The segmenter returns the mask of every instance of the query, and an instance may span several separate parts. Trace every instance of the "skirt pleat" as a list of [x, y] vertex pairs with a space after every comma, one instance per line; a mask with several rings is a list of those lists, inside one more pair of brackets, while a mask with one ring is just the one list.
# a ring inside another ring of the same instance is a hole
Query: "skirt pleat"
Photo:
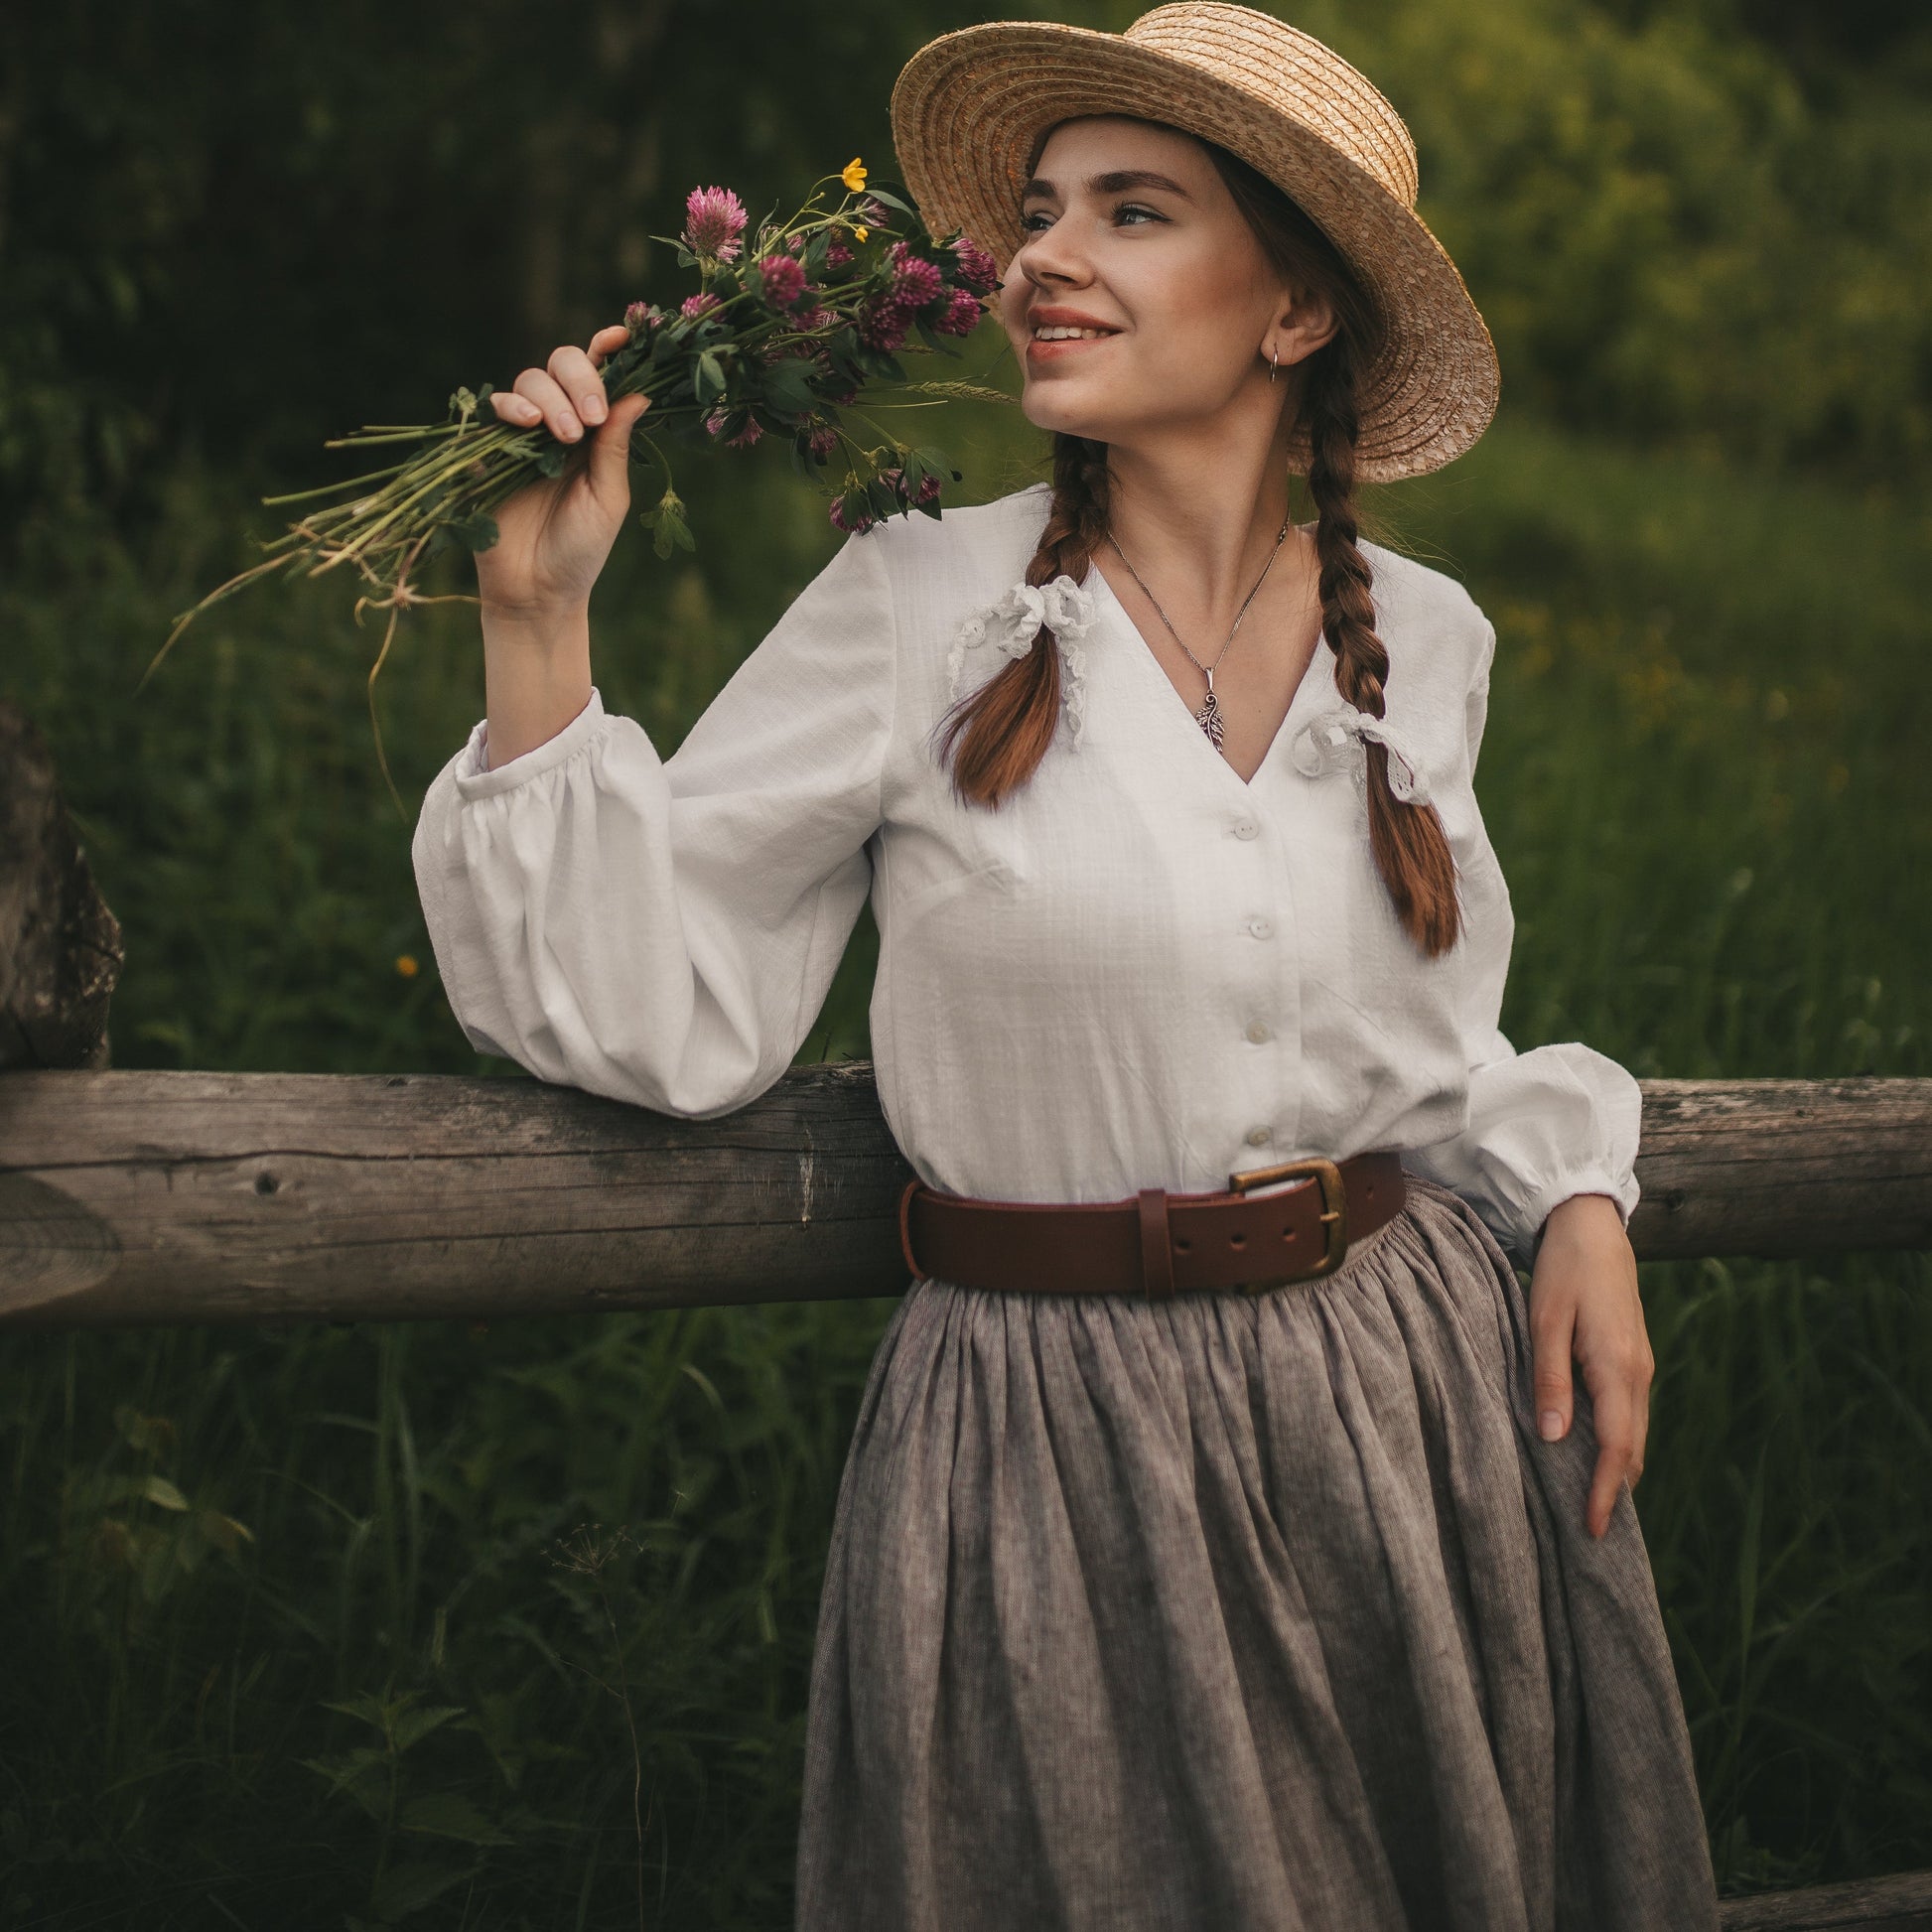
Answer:
[[1578, 1377], [1571, 1434], [1552, 1445], [1535, 1435], [1528, 1310], [1514, 1270], [1470, 1206], [1414, 1176], [1407, 1206], [1329, 1277], [1256, 1295], [1043, 1297], [917, 1283], [895, 1312], [869, 1376], [836, 1507], [811, 1681], [798, 1863], [799, 1932], [1710, 1932], [1717, 1897], [1685, 1722], [1637, 1516], [1626, 1486], [1600, 1541], [1582, 1522], [1596, 1450], [1587, 1392]]

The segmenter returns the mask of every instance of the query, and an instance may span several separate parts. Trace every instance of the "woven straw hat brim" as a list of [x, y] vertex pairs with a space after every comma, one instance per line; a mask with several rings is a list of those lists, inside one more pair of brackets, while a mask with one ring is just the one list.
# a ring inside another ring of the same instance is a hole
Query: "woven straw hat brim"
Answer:
[[[1216, 142], [1251, 164], [1292, 197], [1327, 233], [1377, 299], [1386, 323], [1386, 339], [1363, 383], [1357, 474], [1365, 482], [1391, 481], [1436, 470], [1470, 448], [1492, 418], [1500, 389], [1492, 340], [1451, 258], [1417, 214], [1359, 164], [1280, 104], [1282, 52], [1242, 22], [1248, 8], [1201, 5], [1202, 32], [1227, 78], [1122, 36], [1050, 22], [997, 22], [957, 30], [929, 42], [909, 59], [895, 85], [891, 106], [895, 144], [904, 185], [934, 235], [960, 227], [997, 260], [1003, 277], [1020, 243], [1020, 199], [1032, 145], [1042, 128], [1072, 116], [1113, 113], [1160, 121]], [[1385, 163], [1414, 195], [1413, 151], [1384, 153]], [[1391, 149], [1387, 128], [1361, 124], [1358, 138]]]

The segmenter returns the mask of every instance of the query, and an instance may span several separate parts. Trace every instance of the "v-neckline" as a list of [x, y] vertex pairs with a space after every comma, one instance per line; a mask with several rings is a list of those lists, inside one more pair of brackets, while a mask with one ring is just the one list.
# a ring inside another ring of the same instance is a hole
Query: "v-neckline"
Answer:
[[[1291, 738], [1291, 727], [1311, 685], [1334, 660], [1323, 630], [1317, 633], [1314, 649], [1282, 719], [1251, 775], [1244, 779], [1223, 754], [1208, 741], [1192, 711], [1167, 673], [1142, 631], [1097, 563], [1089, 562], [1089, 580], [1098, 580], [1098, 598], [1115, 619], [1133, 657], [1141, 661], [1160, 689], [1153, 694], [1157, 701], [1165, 695], [1166, 704], [1157, 707], [1176, 713], [1184, 723], [1187, 735], [1244, 793], [1251, 793], [1270, 768], [1283, 742]], [[1331, 669], [1327, 680], [1333, 689]]]

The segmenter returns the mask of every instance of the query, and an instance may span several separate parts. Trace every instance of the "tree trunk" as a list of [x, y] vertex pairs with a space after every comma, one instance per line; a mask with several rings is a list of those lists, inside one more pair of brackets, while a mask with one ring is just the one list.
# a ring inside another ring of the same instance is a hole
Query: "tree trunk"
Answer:
[[43, 737], [16, 706], [0, 700], [0, 1069], [23, 1067], [104, 1069], [108, 1064], [107, 1007], [124, 958], [120, 926], [100, 897], [57, 790], [52, 759]]

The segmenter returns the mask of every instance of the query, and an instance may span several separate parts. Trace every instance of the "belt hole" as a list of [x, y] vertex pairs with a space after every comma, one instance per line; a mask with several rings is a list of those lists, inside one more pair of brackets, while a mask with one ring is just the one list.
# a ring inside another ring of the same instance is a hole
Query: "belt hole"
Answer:
[[1184, 1253], [1190, 1251], [1191, 1242], [1187, 1240], [1175, 1239], [1173, 1245], [1176, 1251]]
[[1230, 1236], [1230, 1246], [1236, 1250], [1242, 1250], [1246, 1244], [1246, 1239], [1245, 1235], [1237, 1233]]

